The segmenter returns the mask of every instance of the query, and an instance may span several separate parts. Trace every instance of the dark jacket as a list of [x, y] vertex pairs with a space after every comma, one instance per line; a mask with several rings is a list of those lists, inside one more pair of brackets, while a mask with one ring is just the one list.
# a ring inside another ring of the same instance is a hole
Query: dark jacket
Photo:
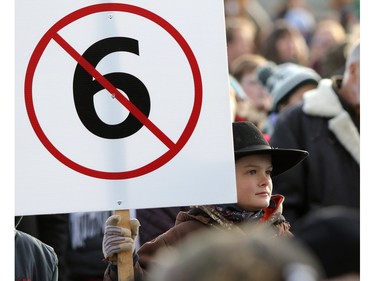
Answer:
[[[210, 206], [200, 206], [196, 208], [191, 208], [188, 212], [180, 211], [177, 217], [175, 226], [153, 240], [144, 244], [137, 252], [138, 260], [135, 264], [134, 271], [135, 281], [145, 280], [144, 279], [148, 269], [155, 264], [154, 258], [157, 251], [162, 248], [167, 249], [175, 246], [181, 241], [190, 235], [206, 228], [215, 227], [224, 229], [228, 224], [233, 231], [240, 229], [241, 224], [235, 224], [232, 222], [227, 221], [224, 226], [219, 224], [210, 213]], [[281, 236], [292, 236], [292, 233], [289, 231], [290, 225], [285, 219], [282, 214], [282, 204], [284, 200], [284, 196], [279, 195], [272, 196], [270, 206], [264, 209], [261, 218], [256, 222], [261, 223], [268, 223], [275, 229], [277, 234]], [[118, 280], [116, 268], [114, 268], [109, 265], [104, 275], [104, 281], [111, 281]], [[221, 217], [221, 221], [225, 221], [225, 219]]]
[[69, 231], [68, 222], [68, 214], [48, 214], [44, 215], [33, 215], [23, 216], [21, 221], [17, 227], [18, 230], [25, 232], [38, 239], [44, 243], [51, 246], [54, 250], [57, 255], [59, 262], [59, 281], [68, 281], [67, 277], [66, 258], [66, 253], [68, 246]]
[[32, 281], [58, 281], [58, 258], [53, 248], [34, 237], [28, 234], [18, 230], [15, 230], [15, 281], [21, 281], [25, 280]]
[[304, 96], [304, 101], [302, 105], [293, 106], [280, 114], [269, 144], [274, 147], [297, 148], [309, 151], [309, 157], [292, 169], [273, 179], [273, 191], [284, 195], [286, 199], [284, 205], [284, 215], [292, 224], [298, 219], [310, 211], [324, 206], [341, 205], [350, 207], [359, 208], [360, 201], [359, 126], [359, 117], [355, 118], [351, 112], [350, 107], [340, 100], [334, 89], [340, 86], [340, 80], [322, 79], [316, 89], [306, 92]]

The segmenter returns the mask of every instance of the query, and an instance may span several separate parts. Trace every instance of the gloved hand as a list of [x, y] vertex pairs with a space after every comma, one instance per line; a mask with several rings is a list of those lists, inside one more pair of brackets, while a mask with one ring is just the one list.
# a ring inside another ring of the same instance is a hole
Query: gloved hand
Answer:
[[130, 219], [130, 229], [120, 227], [118, 224], [121, 218], [119, 215], [111, 215], [107, 220], [105, 224], [105, 228], [103, 240], [102, 245], [102, 249], [105, 259], [110, 260], [113, 264], [117, 264], [117, 255], [119, 252], [131, 250], [133, 252], [135, 248], [135, 239], [138, 234], [140, 224], [137, 219]]

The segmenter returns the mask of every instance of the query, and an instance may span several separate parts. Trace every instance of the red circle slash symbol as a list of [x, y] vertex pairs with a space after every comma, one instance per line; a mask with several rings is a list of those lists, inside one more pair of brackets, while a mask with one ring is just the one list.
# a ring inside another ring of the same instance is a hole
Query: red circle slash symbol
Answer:
[[[151, 172], [159, 168], [172, 159], [185, 146], [192, 134], [198, 121], [202, 104], [202, 80], [198, 64], [194, 55], [189, 45], [178, 31], [164, 19], [152, 12], [136, 6], [126, 4], [114, 3], [106, 3], [89, 6], [75, 11], [60, 20], [47, 31], [37, 45], [30, 59], [26, 72], [24, 89], [26, 110], [32, 126], [38, 138], [45, 147], [55, 158], [68, 167], [82, 174], [96, 178], [116, 180], [127, 179], [141, 176]], [[162, 142], [169, 148], [164, 154], [147, 164], [141, 167], [131, 170], [116, 172], [101, 171], [92, 169], [79, 164], [73, 161], [60, 152], [51, 142], [44, 133], [38, 121], [35, 111], [33, 101], [33, 80], [36, 68], [43, 53], [52, 39], [57, 43], [72, 57], [104, 88], [110, 93], [117, 98], [120, 103], [127, 108], [132, 115], [136, 117], [138, 121], [150, 130]], [[178, 140], [174, 142], [170, 139], [156, 126], [151, 121], [145, 113], [123, 95], [119, 91], [108, 79], [97, 71], [94, 66], [69, 45], [58, 33], [62, 28], [75, 21], [88, 15], [106, 11], [117, 11], [135, 14], [151, 21], [157, 24], [165, 30], [178, 44], [183, 51], [189, 63], [194, 82], [194, 104], [188, 121]]]

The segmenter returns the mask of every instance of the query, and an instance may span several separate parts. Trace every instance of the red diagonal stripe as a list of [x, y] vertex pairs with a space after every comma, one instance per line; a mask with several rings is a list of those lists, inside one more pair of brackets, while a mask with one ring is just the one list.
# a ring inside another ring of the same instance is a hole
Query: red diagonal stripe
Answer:
[[53, 38], [69, 55], [70, 55], [93, 77], [114, 97], [142, 123], [158, 138], [170, 149], [176, 144], [167, 136], [146, 116], [132, 103], [115, 87], [100, 73], [83, 57], [67, 42], [58, 34], [56, 32]]

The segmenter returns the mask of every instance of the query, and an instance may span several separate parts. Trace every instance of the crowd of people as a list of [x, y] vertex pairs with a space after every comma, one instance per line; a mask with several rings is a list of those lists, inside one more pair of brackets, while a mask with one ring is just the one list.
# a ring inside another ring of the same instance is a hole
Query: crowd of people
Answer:
[[[230, 280], [263, 280], [267, 281], [296, 280], [359, 280], [360, 274], [360, 156], [360, 33], [359, 1], [329, 1], [331, 9], [325, 17], [317, 18], [304, 0], [281, 0], [279, 9], [269, 12], [255, 0], [224, 0], [230, 101], [232, 110], [233, 136], [237, 197], [237, 204], [193, 206], [135, 210], [129, 230], [119, 226], [119, 217], [110, 212], [101, 212], [28, 216], [16, 219], [16, 280], [93, 281], [103, 280], [110, 281], [118, 280], [117, 254], [131, 251], [134, 268], [134, 280], [156, 281], [183, 280], [213, 281]], [[19, 265], [28, 263], [18, 254], [26, 248], [42, 259], [27, 268]]]

